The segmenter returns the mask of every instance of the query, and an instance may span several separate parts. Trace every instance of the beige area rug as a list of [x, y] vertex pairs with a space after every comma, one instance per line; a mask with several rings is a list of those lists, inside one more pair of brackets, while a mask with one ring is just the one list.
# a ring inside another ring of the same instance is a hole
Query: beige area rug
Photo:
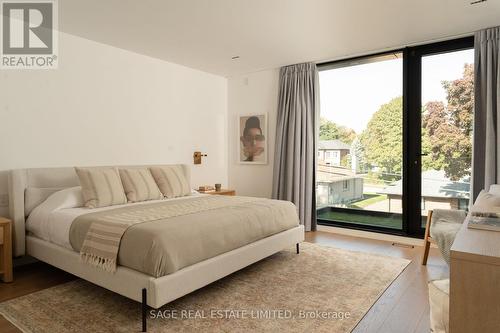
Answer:
[[[295, 255], [295, 249], [278, 253], [171, 303], [158, 310], [149, 311], [148, 332], [350, 332], [383, 292], [411, 261], [402, 259], [343, 250], [302, 242], [300, 255]], [[1, 303], [0, 313], [24, 332], [140, 332], [140, 304], [82, 280], [77, 280]]]

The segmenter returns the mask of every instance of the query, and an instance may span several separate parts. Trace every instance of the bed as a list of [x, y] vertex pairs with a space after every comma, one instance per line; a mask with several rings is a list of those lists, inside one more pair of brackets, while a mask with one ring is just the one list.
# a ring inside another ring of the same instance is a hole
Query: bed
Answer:
[[[39, 168], [12, 170], [9, 175], [9, 208], [13, 226], [14, 256], [28, 255], [131, 299], [142, 303], [142, 329], [146, 331], [146, 315], [147, 307], [160, 308], [161, 306], [288, 247], [296, 246], [298, 254], [299, 245], [304, 239], [304, 226], [288, 222], [284, 225], [269, 227], [262, 223], [265, 215], [260, 216], [260, 225], [256, 226], [250, 237], [241, 237], [251, 223], [244, 210], [251, 211], [255, 214], [269, 209], [280, 210], [280, 205], [285, 205], [289, 203], [264, 199], [256, 200], [234, 198], [242, 202], [218, 202], [219, 208], [197, 214], [188, 214], [173, 218], [174, 223], [142, 223], [147, 231], [137, 229], [135, 234], [124, 234], [122, 239], [131, 238], [130, 243], [145, 236], [140, 243], [147, 247], [152, 241], [144, 235], [159, 233], [166, 237], [153, 236], [155, 242], [169, 244], [174, 243], [168, 234], [177, 233], [185, 238], [179, 243], [184, 243], [188, 246], [181, 249], [174, 244], [162, 250], [156, 250], [156, 256], [163, 256], [158, 260], [162, 265], [153, 262], [149, 265], [141, 266], [131, 260], [127, 261], [127, 249], [120, 247], [119, 264], [113, 273], [98, 269], [81, 261], [79, 252], [75, 250], [75, 244], [85, 231], [85, 218], [80, 229], [72, 228], [72, 223], [89, 211], [82, 208], [72, 208], [54, 212], [43, 212], [42, 206], [48, 197], [58, 191], [75, 187], [80, 184], [74, 168]], [[188, 203], [204, 202], [208, 200], [205, 196], [194, 195], [187, 198], [168, 199], [167, 202]], [[112, 207], [116, 213], [121, 209], [129, 209], [131, 205], [147, 205], [151, 207], [165, 204], [154, 202], [128, 204], [123, 207]], [[48, 230], [36, 225], [38, 216], [51, 217]], [[201, 232], [187, 235], [186, 229], [206, 228]], [[185, 175], [189, 180], [190, 173], [188, 165], [181, 165]], [[203, 237], [211, 229], [218, 229], [212, 236]], [[151, 249], [147, 249], [148, 256], [154, 259], [155, 253]], [[154, 229], [159, 226], [171, 229], [159, 231]], [[182, 257], [183, 252], [192, 252], [190, 256]], [[179, 231], [179, 226], [190, 225], [189, 227]], [[214, 244], [223, 243], [216, 251]], [[224, 208], [226, 204], [239, 209]], [[134, 250], [134, 246], [129, 246], [129, 252]], [[127, 168], [142, 167], [146, 166], [127, 166]], [[165, 256], [167, 252], [176, 255]], [[211, 218], [208, 216], [218, 213]], [[134, 244], [136, 250], [138, 245]]]

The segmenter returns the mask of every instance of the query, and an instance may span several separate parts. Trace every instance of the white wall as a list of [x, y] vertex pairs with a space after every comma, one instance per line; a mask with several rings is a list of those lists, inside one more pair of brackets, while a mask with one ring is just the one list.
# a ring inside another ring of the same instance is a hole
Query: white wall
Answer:
[[[236, 190], [238, 195], [243, 195], [263, 197], [271, 197], [272, 187], [275, 136], [278, 93], [279, 69], [274, 70], [263, 71], [228, 79], [228, 109], [229, 157], [229, 183], [230, 187]], [[268, 165], [252, 165], [238, 164], [238, 147], [239, 143], [238, 120], [239, 115], [261, 114], [265, 111], [268, 115]]]
[[[187, 163], [192, 165], [193, 185], [220, 183], [227, 184], [227, 79], [73, 36], [61, 33], [59, 37], [59, 68], [55, 70], [0, 70], [0, 196], [6, 193], [6, 170], [16, 168], [93, 165], [168, 163]], [[193, 166], [192, 155], [196, 149], [208, 154], [200, 166]], [[0, 207], [0, 215], [6, 212], [6, 207]]]

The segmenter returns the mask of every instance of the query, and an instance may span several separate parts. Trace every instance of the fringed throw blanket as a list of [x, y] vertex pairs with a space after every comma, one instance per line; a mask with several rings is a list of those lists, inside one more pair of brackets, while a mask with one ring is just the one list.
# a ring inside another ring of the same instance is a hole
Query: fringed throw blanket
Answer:
[[125, 231], [131, 225], [120, 223], [113, 223], [107, 222], [105, 220], [99, 220], [93, 223], [88, 231], [82, 247], [80, 251], [80, 257], [82, 261], [89, 264], [103, 269], [110, 272], [115, 272], [117, 261], [117, 254], [119, 249], [120, 241]]
[[188, 200], [179, 200], [172, 202], [164, 202], [149, 204], [145, 204], [128, 207], [120, 208], [114, 210], [88, 214], [81, 216], [76, 219], [92, 219], [93, 221], [87, 233], [80, 251], [81, 260], [89, 264], [111, 272], [116, 271], [117, 257], [122, 237], [125, 232], [130, 226], [142, 223], [171, 218], [177, 216], [192, 214], [214, 209], [256, 201], [256, 198], [242, 197], [229, 197], [204, 196]]
[[145, 203], [85, 214], [77, 217], [72, 223], [70, 231], [70, 242], [74, 250], [80, 252], [81, 258], [89, 264], [110, 272], [115, 272], [117, 264], [157, 277], [172, 273], [182, 268], [232, 250], [261, 239], [297, 226], [299, 222], [295, 206], [291, 202], [256, 198], [220, 196], [201, 196], [159, 202]]

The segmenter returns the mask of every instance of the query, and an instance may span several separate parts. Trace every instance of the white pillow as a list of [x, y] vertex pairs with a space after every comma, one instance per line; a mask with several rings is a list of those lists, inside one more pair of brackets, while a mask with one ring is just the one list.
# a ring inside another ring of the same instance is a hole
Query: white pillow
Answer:
[[56, 192], [63, 190], [65, 188], [34, 188], [30, 187], [25, 190], [25, 216], [29, 216], [33, 209], [35, 208], [45, 201], [48, 197]]
[[39, 237], [45, 240], [49, 240], [49, 234], [47, 233], [48, 227], [48, 219], [51, 213], [54, 211], [67, 208], [83, 207], [84, 203], [81, 187], [79, 186], [58, 191], [49, 196], [44, 202], [33, 209], [26, 222], [26, 229], [32, 232]]
[[496, 210], [500, 209], [500, 196], [486, 192], [486, 191], [482, 190], [479, 194], [472, 208], [473, 211], [479, 211]]
[[500, 185], [498, 184], [492, 184], [491, 186], [490, 184], [489, 193], [491, 194], [500, 196]]
[[42, 206], [46, 210], [52, 211], [67, 208], [83, 207], [84, 203], [82, 194], [82, 190], [80, 186], [76, 186], [58, 191], [52, 194], [41, 204], [34, 209], [34, 210]]

